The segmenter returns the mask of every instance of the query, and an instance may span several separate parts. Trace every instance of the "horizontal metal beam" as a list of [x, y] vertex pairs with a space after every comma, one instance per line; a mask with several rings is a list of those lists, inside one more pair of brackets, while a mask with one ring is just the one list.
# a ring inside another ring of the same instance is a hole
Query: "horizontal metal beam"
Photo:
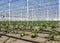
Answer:
[[6, 4], [18, 1], [19, 0], [14, 0], [10, 1], [0, 4], [0, 6], [6, 5]]

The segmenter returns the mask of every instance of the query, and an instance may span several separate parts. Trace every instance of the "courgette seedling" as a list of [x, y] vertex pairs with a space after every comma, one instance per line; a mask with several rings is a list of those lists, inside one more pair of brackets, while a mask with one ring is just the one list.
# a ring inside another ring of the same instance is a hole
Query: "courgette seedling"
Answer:
[[32, 38], [36, 38], [37, 36], [37, 32], [35, 31], [33, 31], [31, 37]]
[[15, 27], [12, 25], [9, 26], [10, 33], [15, 33], [14, 30], [15, 32]]
[[52, 24], [51, 29], [56, 29], [56, 27], [57, 26], [53, 25]]
[[0, 35], [0, 39], [2, 36], [3, 35]]
[[42, 27], [46, 29], [47, 28], [47, 24], [43, 24]]
[[2, 25], [0, 25], [0, 33], [1, 31]]
[[40, 33], [42, 33], [44, 29], [42, 25], [39, 30]]
[[7, 25], [3, 28], [5, 28], [5, 33], [9, 33], [10, 29], [9, 31], [9, 25]]
[[21, 37], [25, 36], [25, 32], [22, 31], [20, 32], [19, 33]]
[[[2, 24], [0, 27], [0, 31], [1, 33]], [[2, 35], [0, 35], [0, 37], [1, 39]]]
[[58, 31], [54, 30], [56, 29], [51, 29], [49, 36], [49, 40], [56, 40], [56, 36], [58, 35]]

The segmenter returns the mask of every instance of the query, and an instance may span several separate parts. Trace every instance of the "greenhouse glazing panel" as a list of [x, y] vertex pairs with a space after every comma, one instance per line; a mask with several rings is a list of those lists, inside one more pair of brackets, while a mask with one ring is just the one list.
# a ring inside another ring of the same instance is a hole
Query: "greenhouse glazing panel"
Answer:
[[[2, 2], [0, 3], [0, 9], [1, 11], [0, 11], [0, 15], [1, 17], [0, 17], [0, 20], [13, 20], [14, 22], [16, 19], [17, 21], [23, 20], [23, 21], [27, 21], [28, 20], [28, 21], [31, 21], [32, 20], [34, 21], [34, 20], [40, 21], [40, 20], [58, 20], [59, 19], [59, 0], [6, 0], [6, 1], [2, 0], [0, 2]], [[2, 17], [3, 16], [3, 18]], [[5, 17], [5, 18], [4, 17]], [[8, 18], [7, 18], [8, 17]], [[3, 19], [4, 18], [4, 19]]]
[[39, 20], [37, 21], [42, 20], [58, 20], [59, 18], [59, 0], [28, 0], [28, 8], [29, 16], [30, 20]]

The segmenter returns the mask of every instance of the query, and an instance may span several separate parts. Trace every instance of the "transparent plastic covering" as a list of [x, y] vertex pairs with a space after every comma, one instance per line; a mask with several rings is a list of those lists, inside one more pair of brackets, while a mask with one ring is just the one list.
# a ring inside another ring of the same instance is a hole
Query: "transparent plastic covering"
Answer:
[[23, 20], [25, 21], [30, 20], [34, 20], [32, 21], [37, 20], [59, 20], [59, 0], [0, 0], [0, 20], [14, 20], [12, 21], [17, 20], [18, 21]]

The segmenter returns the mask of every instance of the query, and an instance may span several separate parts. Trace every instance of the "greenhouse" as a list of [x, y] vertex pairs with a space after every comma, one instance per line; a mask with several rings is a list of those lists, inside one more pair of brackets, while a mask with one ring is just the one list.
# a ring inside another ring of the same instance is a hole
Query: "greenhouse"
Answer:
[[60, 4], [59, 5], [60, 1], [60, 0], [0, 0], [0, 43], [60, 43], [60, 10], [59, 12], [60, 8], [59, 10]]

